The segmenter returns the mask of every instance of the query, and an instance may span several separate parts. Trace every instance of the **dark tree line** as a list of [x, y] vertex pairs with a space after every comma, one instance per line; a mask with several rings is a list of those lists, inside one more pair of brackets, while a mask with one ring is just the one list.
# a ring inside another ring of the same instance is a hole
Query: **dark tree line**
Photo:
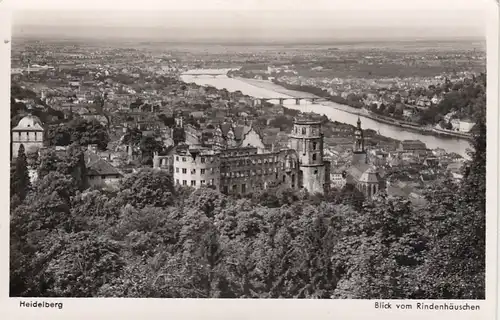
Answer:
[[81, 146], [87, 146], [92, 144], [96, 144], [100, 150], [106, 150], [108, 144], [110, 140], [107, 128], [95, 120], [89, 120], [78, 118], [67, 123], [54, 125], [49, 126], [46, 135], [47, 144], [50, 146], [68, 146], [72, 144], [77, 144]]

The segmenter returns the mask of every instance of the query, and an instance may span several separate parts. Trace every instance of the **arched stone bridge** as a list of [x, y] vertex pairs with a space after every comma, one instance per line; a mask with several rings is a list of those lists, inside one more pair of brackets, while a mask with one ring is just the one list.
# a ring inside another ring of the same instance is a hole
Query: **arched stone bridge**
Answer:
[[326, 99], [318, 97], [288, 97], [290, 98], [276, 97], [277, 98], [271, 97], [272, 98], [265, 97], [267, 98], [254, 98], [254, 106], [262, 105], [263, 104], [271, 100], [278, 100], [280, 105], [284, 105], [285, 100], [295, 100], [295, 105], [300, 105], [300, 101], [302, 100], [311, 101], [312, 104], [322, 101], [326, 101]]

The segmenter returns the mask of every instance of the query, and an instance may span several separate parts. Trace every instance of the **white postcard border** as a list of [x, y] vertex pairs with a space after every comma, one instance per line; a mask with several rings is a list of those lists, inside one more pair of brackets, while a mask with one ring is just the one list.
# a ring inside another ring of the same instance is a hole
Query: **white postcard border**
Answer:
[[[487, 50], [488, 80], [487, 95], [487, 133], [487, 242], [486, 255], [487, 259], [486, 280], [487, 299], [483, 301], [445, 301], [429, 300], [424, 303], [443, 302], [458, 304], [466, 302], [481, 305], [481, 311], [455, 312], [433, 311], [393, 311], [377, 310], [373, 307], [375, 300], [255, 300], [181, 299], [117, 299], [113, 298], [101, 299], [27, 299], [9, 298], [9, 184], [9, 160], [6, 151], [0, 161], [2, 170], [0, 172], [3, 189], [0, 197], [3, 210], [0, 219], [0, 291], [0, 319], [7, 319], [137, 319], [142, 318], [181, 319], [314, 319], [397, 319], [448, 318], [456, 320], [465, 319], [493, 319], [498, 313], [498, 260], [500, 253], [498, 246], [498, 175], [499, 171], [498, 154], [499, 135], [498, 126], [499, 116], [498, 112], [500, 91], [498, 75], [499, 69], [499, 12], [498, 3], [494, 0], [487, 0], [486, 5], [492, 8], [488, 10]], [[10, 128], [8, 121], [10, 117], [10, 47], [11, 17], [9, 8], [12, 3], [5, 0], [0, 0], [0, 97], [2, 118], [5, 123], [0, 128], [5, 133], [0, 135], [2, 150], [9, 150]], [[43, 310], [36, 308], [23, 308], [19, 306], [22, 301], [63, 302], [63, 309], [52, 308]], [[247, 0], [244, 5], [250, 9], [260, 5], [267, 1]], [[417, 301], [395, 300], [391, 303], [417, 303]], [[229, 1], [215, 0], [214, 5], [223, 5]], [[289, 3], [298, 1], [274, 0], [273, 3]], [[117, 6], [124, 2], [130, 4], [131, 1], [115, 1]], [[316, 1], [309, 1], [313, 7]], [[173, 10], [176, 3], [171, 1]]]

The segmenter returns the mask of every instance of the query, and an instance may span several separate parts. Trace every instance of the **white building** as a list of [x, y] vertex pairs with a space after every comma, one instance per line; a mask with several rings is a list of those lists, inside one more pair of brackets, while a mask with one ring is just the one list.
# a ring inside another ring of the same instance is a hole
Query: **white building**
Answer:
[[464, 133], [470, 132], [473, 127], [474, 127], [475, 123], [469, 120], [461, 120], [459, 124], [459, 131], [462, 132], [466, 132]]
[[216, 156], [213, 150], [195, 149], [187, 149], [175, 153], [173, 163], [174, 172], [173, 174], [174, 180], [176, 185], [190, 186], [191, 187], [198, 188], [205, 185], [211, 185], [219, 188], [220, 182], [220, 161], [218, 156]]
[[458, 119], [452, 119], [450, 122], [452, 126], [452, 130], [457, 131], [461, 130], [460, 129], [460, 120]]
[[19, 148], [21, 144], [24, 146], [26, 153], [31, 152], [36, 152], [43, 147], [44, 137], [44, 130], [43, 125], [39, 118], [30, 114], [20, 120], [17, 126], [11, 130], [12, 132], [12, 158], [16, 158], [18, 153]]
[[332, 187], [334, 187], [338, 189], [342, 189], [346, 184], [345, 174], [342, 172], [332, 172], [330, 178]]

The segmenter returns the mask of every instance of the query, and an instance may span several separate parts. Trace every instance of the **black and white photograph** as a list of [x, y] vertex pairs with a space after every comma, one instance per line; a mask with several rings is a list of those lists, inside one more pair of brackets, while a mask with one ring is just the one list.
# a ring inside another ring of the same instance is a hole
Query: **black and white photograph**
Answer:
[[[487, 134], [499, 119], [491, 119], [487, 106], [487, 80], [491, 80], [487, 68], [487, 5], [472, 1], [370, 1], [352, 0], [283, 2], [261, 1], [248, 5], [218, 1], [187, 1], [184, 8], [172, 6], [173, 1], [102, 2], [44, 1], [12, 11], [10, 50], [10, 150], [3, 155], [10, 160], [9, 248], [9, 294], [10, 298], [111, 298], [422, 300], [461, 300], [471, 305], [486, 299], [486, 226], [492, 214], [487, 212]], [[462, 310], [462, 303], [434, 305], [438, 310]]]

